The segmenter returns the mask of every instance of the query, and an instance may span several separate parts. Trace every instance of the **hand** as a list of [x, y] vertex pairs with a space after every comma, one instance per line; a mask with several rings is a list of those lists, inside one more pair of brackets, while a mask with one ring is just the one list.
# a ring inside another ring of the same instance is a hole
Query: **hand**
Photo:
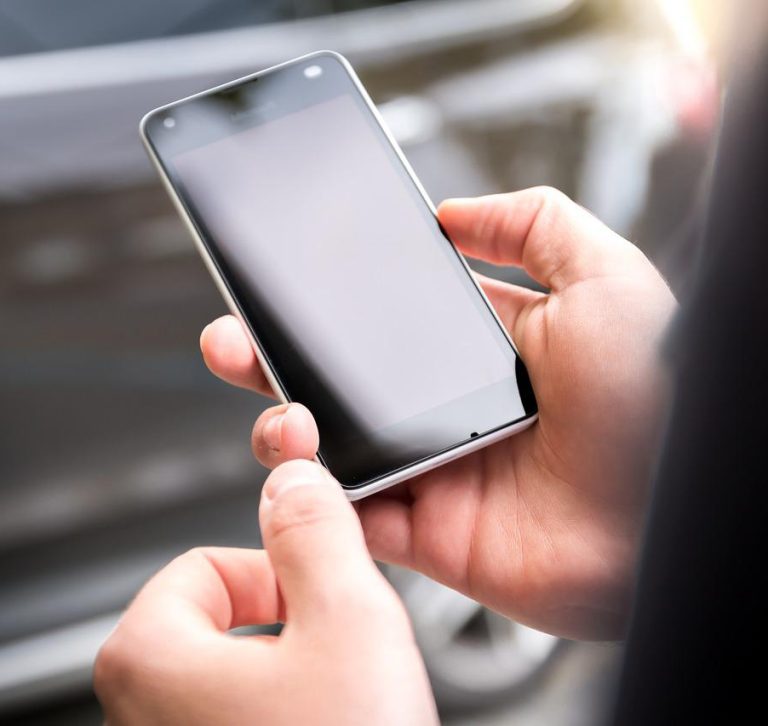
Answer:
[[[369, 557], [357, 517], [338, 486], [320, 465], [296, 460], [279, 467], [269, 477], [262, 492], [260, 518], [266, 551], [218, 548], [199, 548], [177, 558], [143, 588], [99, 653], [95, 666], [94, 685], [110, 726], [130, 724], [271, 724], [383, 725], [436, 723], [436, 713], [427, 678], [402, 604]], [[286, 622], [280, 636], [233, 636], [227, 630], [241, 625], [273, 623]]]
[[[416, 569], [508, 616], [542, 630], [573, 638], [613, 638], [623, 634], [631, 596], [635, 556], [662, 412], [663, 382], [658, 357], [660, 341], [676, 304], [666, 284], [642, 253], [554, 189], [534, 189], [522, 192], [442, 203], [438, 218], [463, 253], [498, 264], [522, 266], [529, 275], [552, 291], [548, 295], [482, 277], [480, 282], [527, 364], [540, 408], [539, 422], [524, 432], [361, 502], [357, 508], [370, 550], [377, 559]], [[270, 467], [290, 458], [312, 458], [319, 442], [314, 422], [305, 408], [295, 404], [266, 411], [254, 425], [253, 448], [260, 461]], [[200, 343], [210, 370], [231, 383], [264, 392], [269, 391], [245, 334], [236, 319], [227, 317], [207, 326]]]

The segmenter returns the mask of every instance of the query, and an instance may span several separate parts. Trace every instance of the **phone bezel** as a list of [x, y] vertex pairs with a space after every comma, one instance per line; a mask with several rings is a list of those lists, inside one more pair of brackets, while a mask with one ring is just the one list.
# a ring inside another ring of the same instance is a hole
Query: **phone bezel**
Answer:
[[[158, 115], [165, 115], [174, 108], [193, 100], [229, 89], [282, 69], [325, 56], [330, 56], [340, 63], [396, 155], [432, 215], [437, 218], [435, 207], [351, 65], [344, 56], [330, 50], [319, 50], [155, 108], [143, 117], [140, 124], [140, 135], [148, 155], [176, 209], [192, 236], [195, 245], [227, 306], [248, 332], [252, 347], [267, 380], [280, 401], [288, 403], [290, 399], [268, 359], [252, 327], [244, 317], [238, 304], [225, 280], [184, 200], [177, 190], [148, 133], [148, 123]], [[341, 485], [350, 501], [359, 499], [406, 480], [503, 439], [532, 425], [539, 416], [534, 399], [532, 412], [522, 418], [462, 441], [409, 464], [355, 486]], [[517, 356], [521, 360], [514, 342], [478, 282], [463, 256], [455, 251], [474, 288], [482, 298], [488, 311]], [[532, 391], [525, 395], [521, 392], [521, 398], [532, 396]]]

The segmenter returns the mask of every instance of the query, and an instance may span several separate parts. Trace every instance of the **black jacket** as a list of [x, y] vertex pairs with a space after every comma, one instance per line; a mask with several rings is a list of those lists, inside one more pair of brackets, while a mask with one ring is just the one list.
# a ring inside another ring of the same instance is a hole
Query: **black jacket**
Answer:
[[[768, 612], [762, 591], [766, 591], [768, 520], [768, 307], [768, 43], [756, 44], [753, 39], [741, 53], [735, 78], [730, 82], [704, 238], [698, 281], [673, 331], [676, 390], [647, 529], [634, 613], [611, 722], [619, 726], [670, 724], [736, 724], [766, 721], [765, 705]], [[744, 32], [753, 18], [748, 13], [739, 18]], [[739, 715], [743, 707], [753, 708], [750, 719]]]

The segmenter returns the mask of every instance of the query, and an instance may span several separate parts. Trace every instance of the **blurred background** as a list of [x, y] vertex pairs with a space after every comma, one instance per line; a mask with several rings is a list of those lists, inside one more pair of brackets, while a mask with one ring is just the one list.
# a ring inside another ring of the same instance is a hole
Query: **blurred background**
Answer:
[[[173, 556], [196, 544], [258, 545], [257, 504], [264, 473], [251, 458], [248, 432], [267, 401], [217, 382], [204, 368], [196, 345], [202, 326], [226, 310], [144, 155], [136, 130], [142, 114], [160, 104], [313, 50], [334, 49], [349, 57], [434, 200], [549, 184], [562, 189], [649, 253], [681, 295], [696, 256], [695, 208], [705, 186], [719, 109], [720, 7], [711, 0], [246, 0], [0, 0], [0, 602], [0, 721], [30, 724], [97, 724], [101, 716], [88, 684], [93, 654], [140, 583]], [[621, 647], [562, 642], [504, 620], [465, 598], [411, 573], [386, 570], [409, 606], [446, 724], [592, 724], [598, 719], [615, 674]], [[525, 284], [521, 272], [479, 266], [488, 273]]]

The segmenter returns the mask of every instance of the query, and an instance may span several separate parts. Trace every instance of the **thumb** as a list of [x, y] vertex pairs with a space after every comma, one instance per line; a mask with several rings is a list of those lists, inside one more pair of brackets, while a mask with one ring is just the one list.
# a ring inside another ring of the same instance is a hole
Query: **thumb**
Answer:
[[438, 209], [439, 220], [452, 240], [466, 255], [497, 264], [520, 266], [536, 281], [555, 291], [589, 278], [624, 273], [636, 266], [643, 255], [636, 247], [613, 232], [586, 210], [555, 189], [543, 186], [522, 191], [474, 198], [445, 200]]
[[376, 608], [391, 603], [393, 593], [375, 566], [368, 552], [357, 515], [338, 484], [325, 469], [316, 463], [304, 460], [294, 460], [282, 464], [271, 473], [264, 485], [260, 507], [260, 521], [264, 543], [272, 563], [285, 604], [287, 619], [291, 622], [321, 619], [327, 623], [329, 617], [343, 614], [346, 618], [364, 602]]

